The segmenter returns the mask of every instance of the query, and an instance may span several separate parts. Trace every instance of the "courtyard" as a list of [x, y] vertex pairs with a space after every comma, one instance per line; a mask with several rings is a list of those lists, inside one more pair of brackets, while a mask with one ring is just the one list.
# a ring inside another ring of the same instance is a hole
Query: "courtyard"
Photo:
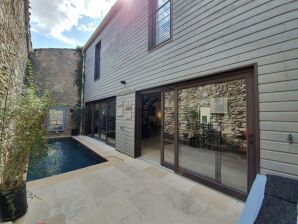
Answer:
[[56, 224], [73, 223], [104, 224], [117, 223], [126, 224], [155, 223], [212, 223], [221, 224], [236, 223], [240, 216], [244, 203], [193, 181], [180, 176], [165, 168], [154, 165], [141, 159], [134, 159], [116, 151], [111, 147], [94, 139], [84, 136], [77, 136], [77, 140], [108, 160], [107, 162], [70, 172], [26, 183], [29, 197], [28, 202], [29, 206], [27, 214], [13, 223], [19, 224], [36, 223]]

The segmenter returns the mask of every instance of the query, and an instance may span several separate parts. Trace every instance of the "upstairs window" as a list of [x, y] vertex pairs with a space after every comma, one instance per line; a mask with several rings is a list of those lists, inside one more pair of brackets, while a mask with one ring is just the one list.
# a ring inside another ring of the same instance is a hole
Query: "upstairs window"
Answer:
[[101, 66], [101, 42], [98, 42], [95, 47], [95, 62], [94, 77], [94, 81], [98, 80], [100, 78]]
[[149, 50], [150, 50], [171, 39], [172, 34], [172, 25], [171, 0], [149, 0], [151, 9], [150, 12], [150, 29], [149, 46]]

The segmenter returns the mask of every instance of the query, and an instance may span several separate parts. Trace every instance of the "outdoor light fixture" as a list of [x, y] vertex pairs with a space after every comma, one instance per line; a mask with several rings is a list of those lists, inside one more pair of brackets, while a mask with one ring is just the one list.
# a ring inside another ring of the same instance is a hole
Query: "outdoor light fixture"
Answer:
[[161, 119], [161, 111], [158, 111], [156, 115], [158, 119]]
[[292, 134], [289, 134], [287, 138], [287, 142], [290, 144], [293, 144], [293, 138]]
[[123, 80], [119, 82], [122, 83], [120, 84], [126, 85], [126, 81]]

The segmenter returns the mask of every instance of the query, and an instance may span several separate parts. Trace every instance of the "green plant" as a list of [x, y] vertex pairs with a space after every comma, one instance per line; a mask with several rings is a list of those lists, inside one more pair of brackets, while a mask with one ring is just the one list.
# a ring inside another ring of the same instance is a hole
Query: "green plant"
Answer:
[[77, 87], [78, 92], [77, 93], [78, 97], [78, 101], [77, 105], [80, 106], [82, 106], [83, 97], [83, 93], [84, 77], [83, 65], [84, 59], [83, 52], [82, 48], [78, 47], [77, 46], [76, 50], [79, 55], [79, 60], [77, 65], [77, 69], [75, 75], [76, 75], [75, 79], [75, 83]]
[[72, 110], [71, 116], [73, 124], [75, 129], [80, 130], [84, 123], [84, 111], [83, 100], [83, 96], [84, 88], [83, 90], [84, 82], [84, 77], [83, 64], [84, 62], [83, 51], [81, 47], [77, 47], [76, 50], [79, 55], [79, 60], [77, 65], [77, 69], [75, 75], [76, 75], [75, 79], [75, 83], [77, 87], [78, 102]]
[[85, 111], [84, 108], [77, 105], [73, 108], [73, 109], [71, 113], [71, 116], [74, 128], [78, 130], [80, 130], [81, 125], [82, 121], [84, 118]]
[[5, 191], [10, 189], [24, 182], [24, 173], [25, 175], [29, 156], [33, 159], [42, 155], [47, 151], [47, 136], [44, 124], [48, 111], [51, 106], [52, 102], [50, 95], [46, 92], [41, 96], [37, 96], [37, 88], [33, 82], [32, 73], [32, 65], [30, 61], [28, 61], [24, 85], [12, 85], [6, 90], [1, 104], [0, 115], [0, 190]]
[[198, 124], [199, 114], [196, 109], [192, 108], [189, 108], [187, 116], [188, 116], [189, 127], [190, 131], [191, 137], [195, 135], [194, 134], [198, 131]]

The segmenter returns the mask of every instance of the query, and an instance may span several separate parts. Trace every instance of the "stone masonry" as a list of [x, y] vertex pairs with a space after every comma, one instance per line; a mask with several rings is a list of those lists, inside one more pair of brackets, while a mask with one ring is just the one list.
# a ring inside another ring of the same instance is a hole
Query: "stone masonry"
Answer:
[[16, 91], [17, 85], [22, 83], [24, 72], [25, 74], [26, 63], [28, 56], [28, 52], [31, 48], [30, 34], [29, 27], [29, 4], [28, 0], [1, 0], [0, 3], [0, 105], [4, 94], [7, 94], [7, 90], [12, 91]]
[[78, 92], [76, 84], [75, 86], [76, 71], [78, 68], [78, 63], [80, 59], [79, 53], [74, 49], [35, 49], [33, 53], [29, 54], [33, 65], [33, 73], [38, 85], [39, 91], [42, 92], [46, 89], [48, 90], [54, 99], [54, 106], [63, 106], [65, 109], [65, 127], [63, 132], [49, 132], [49, 137], [64, 137], [71, 136], [71, 130], [74, 128], [72, 123], [70, 110], [78, 103]]
[[[194, 87], [178, 90], [178, 113], [179, 135], [180, 141], [189, 141], [190, 138], [196, 136], [201, 135], [200, 130], [200, 107], [210, 108], [211, 100], [217, 98], [227, 98], [228, 113], [223, 114], [209, 113], [210, 120], [209, 124], [212, 128], [221, 133], [222, 144], [226, 145], [228, 149], [233, 148], [239, 153], [246, 153], [246, 147], [246, 85], [244, 79], [234, 80], [226, 82]], [[174, 136], [174, 92], [165, 93], [164, 131], [166, 136], [170, 138]]]

